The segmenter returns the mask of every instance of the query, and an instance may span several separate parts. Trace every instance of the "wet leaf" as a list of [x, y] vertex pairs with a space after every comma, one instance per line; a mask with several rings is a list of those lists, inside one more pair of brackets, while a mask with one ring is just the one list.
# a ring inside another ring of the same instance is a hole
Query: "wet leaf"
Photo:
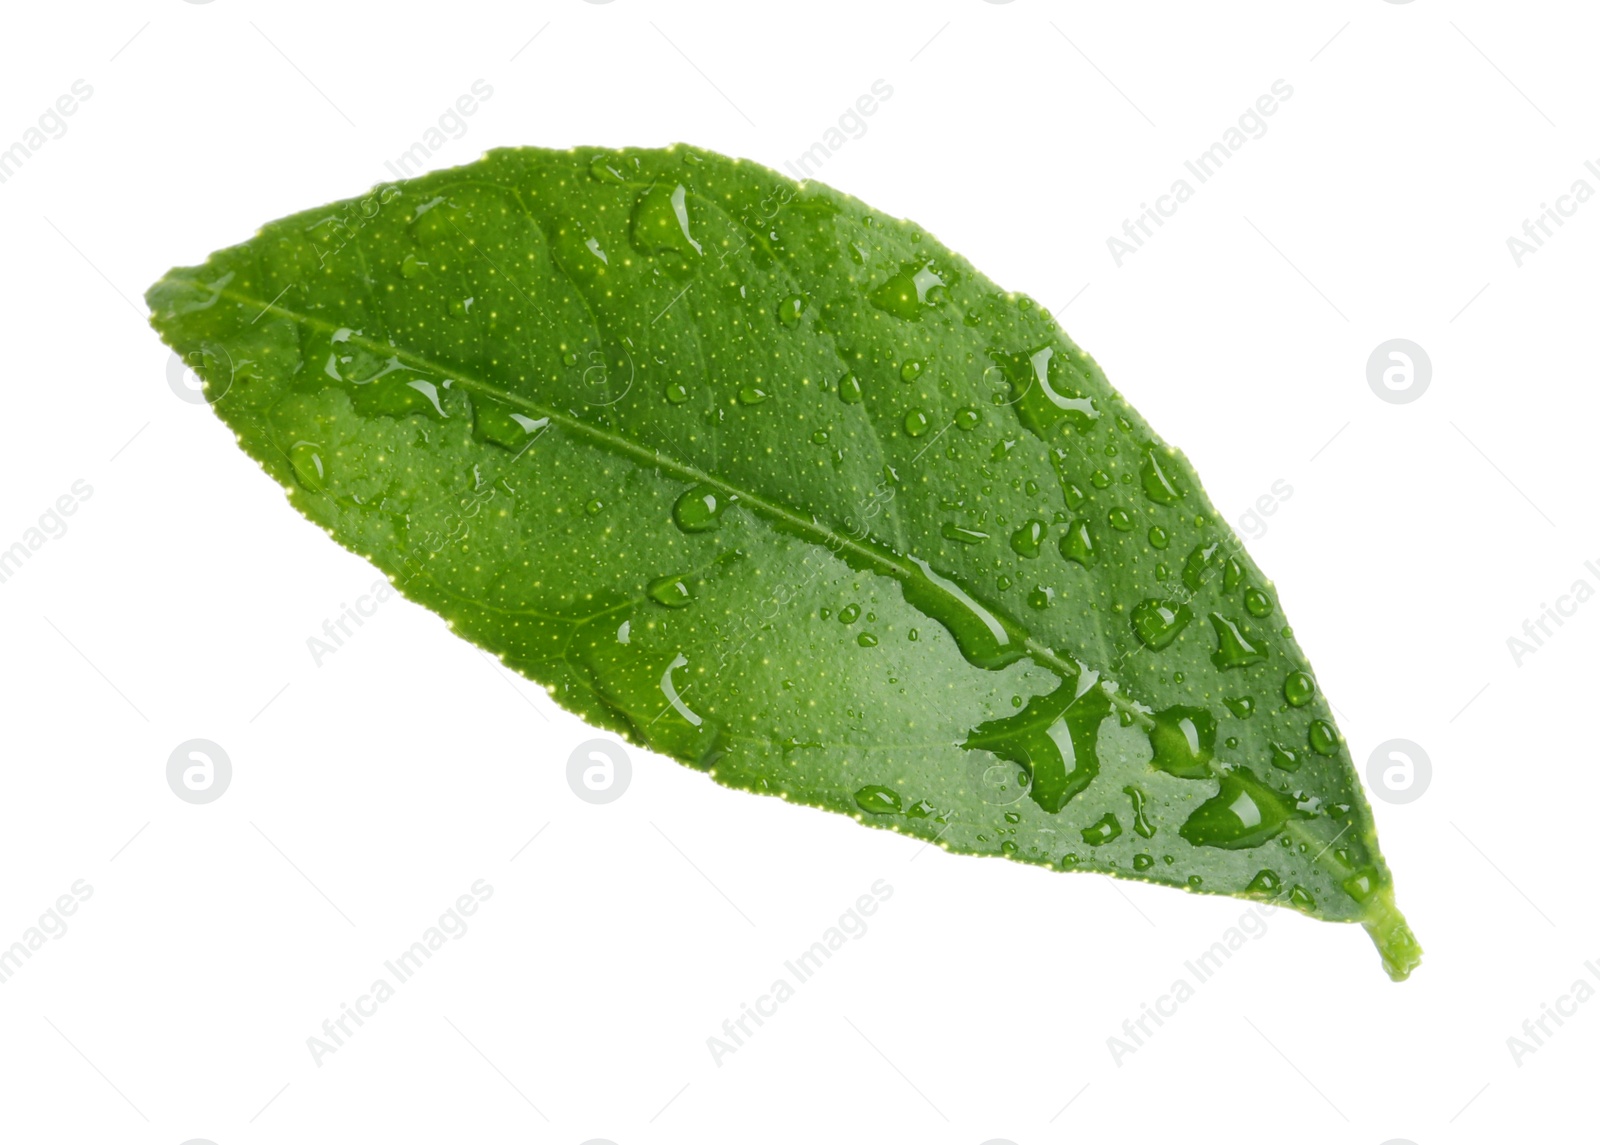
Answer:
[[1273, 901], [1323, 919], [1365, 923], [1395, 978], [1410, 971], [1421, 953], [1401, 917], [1351, 760], [1268, 582], [1203, 493], [1194, 471], [1111, 387], [1095, 363], [1031, 300], [1004, 292], [924, 232], [818, 184], [799, 185], [752, 164], [682, 147], [658, 151], [512, 150], [269, 224], [254, 239], [166, 277], [148, 292], [156, 330], [203, 375], [214, 409], [303, 514], [583, 718], [738, 788], [844, 813], [957, 851]]

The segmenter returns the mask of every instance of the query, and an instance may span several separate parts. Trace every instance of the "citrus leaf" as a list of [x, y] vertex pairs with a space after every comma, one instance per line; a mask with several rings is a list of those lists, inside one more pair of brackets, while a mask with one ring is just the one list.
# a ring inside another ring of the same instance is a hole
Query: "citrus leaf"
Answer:
[[252, 240], [168, 275], [148, 292], [155, 329], [201, 374], [214, 409], [302, 513], [384, 571], [398, 587], [589, 721], [737, 787], [839, 812], [962, 852], [1272, 901], [1322, 919], [1364, 922], [1396, 979], [1418, 962], [1349, 756], [1268, 582], [1203, 493], [1192, 468], [1110, 387], [1097, 365], [1027, 298], [1005, 293], [923, 231], [832, 190], [698, 149], [508, 151], [269, 224]]

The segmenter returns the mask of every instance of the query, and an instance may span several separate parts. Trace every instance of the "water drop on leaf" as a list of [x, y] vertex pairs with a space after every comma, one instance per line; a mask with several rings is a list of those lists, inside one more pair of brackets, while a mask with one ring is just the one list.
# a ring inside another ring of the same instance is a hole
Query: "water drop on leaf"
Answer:
[[855, 801], [862, 810], [872, 814], [900, 814], [902, 807], [902, 802], [899, 794], [889, 788], [876, 785], [867, 785], [855, 792]]
[[1226, 618], [1217, 613], [1210, 613], [1210, 619], [1218, 640], [1218, 650], [1211, 655], [1212, 663], [1219, 669], [1241, 668], [1266, 659], [1265, 649], [1253, 643], [1235, 621]]
[[1319, 754], [1326, 756], [1336, 756], [1342, 740], [1336, 729], [1328, 721], [1318, 719], [1311, 723], [1308, 734], [1308, 741], [1312, 749]]
[[1059, 541], [1059, 548], [1063, 557], [1088, 568], [1095, 564], [1096, 554], [1087, 519], [1079, 517], [1071, 522]]
[[720, 526], [722, 516], [727, 504], [726, 498], [709, 484], [699, 484], [683, 493], [675, 503], [672, 511], [673, 519], [680, 529], [689, 533], [698, 533], [713, 530]]
[[688, 605], [693, 599], [691, 590], [682, 578], [670, 575], [658, 578], [650, 582], [646, 590], [647, 595], [658, 604], [670, 608], [679, 608]]
[[690, 259], [698, 259], [703, 253], [702, 244], [693, 237], [687, 203], [687, 189], [682, 183], [670, 188], [665, 183], [657, 183], [644, 192], [638, 199], [632, 219], [631, 238], [637, 248], [646, 254], [669, 252]]
[[1228, 774], [1220, 780], [1218, 793], [1194, 810], [1179, 830], [1181, 836], [1194, 845], [1231, 849], [1253, 848], [1262, 845], [1281, 831], [1289, 819], [1289, 812], [1272, 792], [1257, 782], [1237, 774]]
[[1216, 718], [1205, 708], [1179, 705], [1155, 713], [1147, 733], [1153, 750], [1152, 766], [1175, 776], [1192, 779], [1207, 778], [1211, 775], [1209, 764], [1212, 759], [1217, 729]]
[[1246, 888], [1247, 892], [1270, 897], [1274, 897], [1281, 893], [1281, 881], [1278, 875], [1270, 869], [1262, 869], [1253, 878]]
[[1283, 692], [1286, 700], [1292, 707], [1302, 707], [1313, 699], [1316, 693], [1315, 684], [1309, 674], [1297, 670], [1287, 675], [1283, 687]]
[[1153, 650], [1161, 650], [1170, 645], [1194, 618], [1192, 612], [1186, 604], [1149, 598], [1134, 607], [1131, 616], [1134, 631], [1142, 643]]
[[289, 454], [291, 466], [297, 481], [305, 488], [313, 493], [323, 491], [326, 479], [326, 470], [319, 446], [305, 441], [300, 441], [291, 447]]
[[1011, 535], [1010, 546], [1018, 555], [1028, 558], [1036, 558], [1039, 554], [1042, 542], [1047, 532], [1047, 526], [1043, 521], [1031, 519], [1015, 530]]
[[1141, 481], [1146, 496], [1153, 502], [1163, 505], [1173, 505], [1183, 497], [1183, 493], [1163, 466], [1156, 450], [1152, 449], [1146, 453], [1141, 472]]
[[1263, 618], [1271, 613], [1273, 606], [1271, 598], [1264, 592], [1258, 589], [1252, 588], [1246, 591], [1244, 598], [1245, 608], [1253, 617]]
[[1080, 833], [1085, 843], [1095, 846], [1103, 845], [1112, 841], [1120, 836], [1122, 832], [1121, 825], [1114, 814], [1108, 812], [1094, 824], [1082, 829]]
[[989, 534], [981, 531], [958, 525], [952, 522], [946, 522], [941, 528], [941, 535], [947, 539], [970, 545], [979, 544], [989, 539]]

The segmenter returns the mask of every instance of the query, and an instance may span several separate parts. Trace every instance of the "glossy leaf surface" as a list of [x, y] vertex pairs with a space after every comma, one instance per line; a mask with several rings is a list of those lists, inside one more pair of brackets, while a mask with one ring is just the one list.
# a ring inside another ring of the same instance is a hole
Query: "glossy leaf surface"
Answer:
[[1421, 953], [1393, 903], [1390, 879], [1347, 751], [1268, 582], [1205, 496], [1191, 467], [1112, 389], [1095, 363], [1028, 299], [1004, 292], [913, 224], [887, 218], [834, 190], [692, 148], [655, 151], [512, 150], [272, 223], [248, 242], [169, 275], [148, 292], [155, 328], [204, 377], [212, 407], [308, 518], [583, 718], [737, 787], [839, 812], [964, 852], [1273, 901], [1324, 919], [1366, 923], [1392, 976], [1404, 977]]

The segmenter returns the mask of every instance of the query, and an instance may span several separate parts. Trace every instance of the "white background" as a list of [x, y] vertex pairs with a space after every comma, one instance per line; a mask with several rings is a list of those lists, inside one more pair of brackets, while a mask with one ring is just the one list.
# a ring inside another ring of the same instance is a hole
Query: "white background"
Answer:
[[[1594, 647], [1600, 604], [1586, 604], [1518, 667], [1506, 642], [1600, 559], [1593, 525], [1598, 203], [1587, 204], [1519, 268], [1505, 241], [1600, 159], [1594, 10], [1583, 3], [1015, 3], [431, 4], [131, 0], [9, 8], [0, 81], [0, 148], [18, 139], [79, 78], [94, 94], [0, 189], [0, 303], [6, 322], [0, 549], [19, 539], [80, 478], [93, 494], [0, 590], [6, 746], [0, 816], [0, 946], [16, 941], [79, 878], [94, 893], [0, 990], [0, 1138], [32, 1142], [415, 1142], [1078, 1141], [1496, 1142], [1590, 1137], [1600, 1002], [1585, 1003], [1519, 1064], [1506, 1042], [1600, 960], [1592, 877], [1596, 764]], [[694, 143], [778, 167], [805, 152], [879, 78], [894, 94], [818, 175], [886, 211], [917, 220], [1002, 284], [1043, 301], [1157, 428], [1186, 451], [1235, 522], [1280, 479], [1293, 489], [1249, 546], [1276, 584], [1362, 769], [1376, 744], [1404, 737], [1432, 758], [1432, 785], [1413, 803], [1373, 802], [1400, 899], [1428, 953], [1411, 982], [1390, 984], [1362, 931], [1280, 913], [1137, 1052], [1115, 1063], [1106, 1043], [1248, 909], [1245, 903], [948, 855], [840, 818], [724, 790], [669, 761], [634, 751], [632, 786], [605, 807], [580, 802], [565, 781], [568, 753], [595, 734], [408, 602], [394, 599], [319, 668], [305, 642], [377, 575], [296, 515], [206, 408], [178, 399], [139, 300], [147, 284], [285, 213], [365, 191], [478, 78], [494, 93], [431, 163], [464, 164], [491, 146]], [[1105, 243], [1280, 78], [1295, 92], [1267, 126], [1120, 268]], [[306, 1043], [479, 878], [495, 888], [470, 925], [320, 1066]], [[705, 1044], [879, 878], [894, 889], [869, 926], [720, 1066]], [[195, 736], [224, 746], [234, 779], [217, 802], [194, 807], [167, 788], [168, 754]], [[1415, 403], [1379, 401], [1365, 379], [1372, 348], [1400, 336], [1426, 348], [1434, 379]]]

